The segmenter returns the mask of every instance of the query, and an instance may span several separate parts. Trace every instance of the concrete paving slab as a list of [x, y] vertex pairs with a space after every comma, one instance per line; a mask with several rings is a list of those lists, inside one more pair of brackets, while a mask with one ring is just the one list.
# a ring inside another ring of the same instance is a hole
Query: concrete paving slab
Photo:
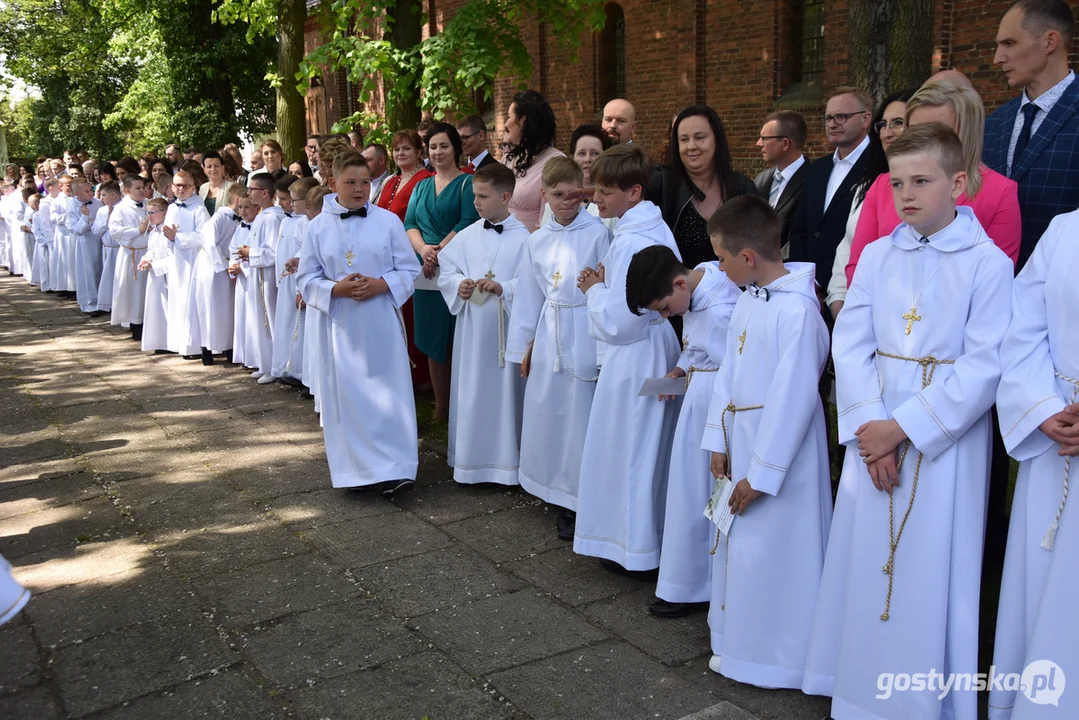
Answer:
[[42, 478], [32, 481], [5, 483], [0, 483], [0, 520], [32, 512], [55, 508], [101, 496], [105, 492], [103, 487], [91, 473], [85, 471], [46, 479]]
[[452, 544], [452, 539], [438, 529], [408, 513], [397, 513], [379, 515], [379, 521], [356, 520], [330, 525], [322, 525], [300, 533], [301, 537], [319, 549], [322, 554], [341, 565], [352, 569], [431, 551]]
[[198, 595], [210, 609], [218, 621], [229, 627], [247, 627], [287, 614], [307, 611], [320, 607], [342, 602], [359, 594], [360, 590], [346, 578], [345, 572], [315, 556], [308, 554], [263, 563], [240, 570], [215, 576], [195, 578], [191, 581]]
[[758, 720], [753, 716], [728, 702], [724, 701], [717, 704], [699, 711], [690, 715], [685, 716], [680, 720]]
[[527, 505], [460, 521], [444, 526], [444, 530], [487, 557], [499, 563], [532, 556], [559, 547], [565, 542], [559, 539], [555, 530], [556, 513], [543, 506]]
[[565, 541], [562, 546], [553, 550], [506, 564], [505, 568], [566, 604], [574, 607], [629, 592], [638, 592], [645, 586], [652, 586], [635, 578], [619, 575], [603, 569], [595, 558], [578, 555], [572, 551], [571, 543]]
[[57, 685], [65, 707], [70, 717], [77, 718], [189, 680], [238, 663], [241, 657], [227, 646], [201, 615], [194, 615], [186, 622], [150, 623], [134, 626], [78, 644], [58, 649], [54, 655], [53, 669], [57, 677]]
[[302, 717], [347, 720], [361, 716], [384, 720], [415, 720], [422, 717], [431, 720], [525, 720], [525, 716], [485, 687], [482, 680], [472, 678], [438, 652], [427, 652], [378, 667], [314, 685], [289, 695]]
[[33, 636], [33, 631], [30, 625], [23, 623], [17, 626], [7, 627], [0, 629], [0, 654], [4, 658], [0, 665], [0, 695], [39, 684], [42, 679], [41, 661], [37, 644]]
[[318, 682], [342, 675], [347, 675], [425, 650], [426, 646], [417, 636], [373, 601], [357, 599], [343, 603], [288, 616], [271, 625], [255, 627], [245, 632], [237, 644], [270, 683], [279, 688], [298, 688], [307, 686], [310, 681]]
[[74, 547], [40, 552], [13, 560], [15, 578], [35, 593], [43, 593], [56, 588], [159, 564], [148, 546], [135, 537], [124, 537], [118, 539], [80, 544]]
[[594, 646], [569, 651], [492, 675], [491, 683], [517, 707], [536, 719], [619, 718], [677, 718], [716, 704], [719, 699], [680, 677], [657, 661], [624, 642], [611, 641]]
[[[400, 511], [395, 502], [385, 499], [376, 492], [360, 493], [345, 489], [328, 488], [300, 494], [280, 496], [264, 501], [260, 504], [294, 532], [348, 521], [365, 519]], [[237, 483], [244, 483], [244, 479], [237, 479]], [[271, 491], [268, 487], [261, 492]], [[329, 484], [327, 479], [322, 485]]]
[[517, 592], [430, 614], [412, 621], [422, 635], [437, 647], [443, 650], [461, 667], [473, 673], [486, 673], [515, 666], [608, 638], [607, 633], [587, 623], [578, 615], [529, 590]]
[[[462, 485], [452, 481], [452, 469], [440, 462], [445, 482], [401, 498], [400, 506], [436, 525], [444, 525], [462, 520], [491, 514], [505, 509], [527, 506], [539, 507], [542, 502], [515, 487], [508, 487], [488, 484], [478, 485]], [[428, 475], [435, 474], [435, 467]]]
[[43, 686], [38, 686], [11, 694], [0, 695], [0, 717], [16, 720], [24, 718], [28, 720], [60, 720], [65, 717], [59, 703], [51, 690]]
[[653, 589], [649, 588], [591, 604], [583, 608], [585, 614], [614, 633], [624, 638], [645, 652], [669, 665], [682, 663], [697, 657], [709, 649], [710, 638], [706, 613], [699, 613], [676, 619], [660, 619], [648, 613], [647, 606], [656, 599]]
[[681, 677], [748, 712], [760, 720], [827, 720], [830, 716], [830, 698], [807, 695], [796, 690], [770, 690], [740, 683], [712, 672], [708, 667], [710, 652], [672, 669]]
[[0, 528], [0, 554], [11, 560], [56, 548], [75, 547], [79, 544], [132, 535], [135, 529], [121, 515], [107, 498], [97, 497], [85, 501], [25, 514], [7, 519]]
[[160, 719], [207, 720], [273, 720], [289, 717], [288, 711], [275, 699], [276, 692], [259, 684], [259, 680], [241, 665], [186, 682], [161, 692], [145, 696], [106, 710], [94, 716], [94, 720], [155, 720]]
[[310, 548], [277, 523], [260, 517], [253, 511], [240, 514], [213, 517], [209, 524], [201, 524], [194, 522], [186, 528], [172, 526], [147, 531], [146, 538], [156, 551], [162, 555], [170, 568], [183, 577], [192, 577], [215, 574], [248, 567], [266, 561], [310, 553]]
[[[324, 458], [316, 460], [301, 456], [293, 458], [290, 463], [254, 468], [245, 468], [223, 473], [224, 477], [244, 491], [245, 497], [255, 501], [275, 498], [286, 495], [331, 489], [328, 465]], [[348, 499], [349, 494], [343, 491], [338, 491], [336, 499]]]
[[457, 607], [472, 602], [506, 594], [523, 588], [526, 584], [469, 548], [458, 544], [450, 547], [386, 563], [375, 564], [354, 571], [357, 584], [380, 601], [397, 616], [412, 618]]

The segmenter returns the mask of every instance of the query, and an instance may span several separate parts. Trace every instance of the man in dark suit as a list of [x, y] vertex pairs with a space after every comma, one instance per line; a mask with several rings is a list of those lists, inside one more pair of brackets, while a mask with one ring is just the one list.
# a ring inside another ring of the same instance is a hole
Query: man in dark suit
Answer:
[[481, 117], [474, 115], [464, 118], [456, 125], [462, 141], [463, 156], [467, 157], [469, 161], [465, 168], [467, 172], [472, 172], [496, 160], [490, 155], [487, 149], [487, 131], [485, 123]]
[[1011, 87], [1023, 90], [1022, 94], [996, 110], [986, 121], [983, 161], [990, 167], [1017, 182], [1022, 219], [1022, 239], [1017, 270], [1021, 269], [1054, 216], [1079, 208], [1079, 85], [1067, 63], [1074, 27], [1074, 15], [1065, 0], [1021, 0], [1012, 5], [1002, 18], [997, 35], [997, 48], [994, 63], [1000, 65]]
[[770, 167], [757, 175], [754, 182], [761, 196], [766, 198], [782, 220], [781, 253], [785, 259], [789, 256], [788, 238], [794, 215], [801, 203], [808, 163], [803, 153], [807, 137], [807, 125], [801, 113], [785, 110], [770, 114], [765, 120], [756, 143], [761, 149], [763, 159]]
[[[812, 163], [805, 174], [803, 201], [795, 214], [789, 236], [790, 260], [815, 263], [818, 292], [822, 299], [831, 275], [837, 246], [843, 238], [856, 186], [863, 178], [868, 160], [866, 152], [869, 146], [868, 132], [872, 119], [872, 98], [863, 90], [846, 86], [837, 88], [827, 102], [824, 123], [828, 140], [835, 152]], [[825, 307], [822, 312], [830, 326], [832, 320], [830, 310]]]

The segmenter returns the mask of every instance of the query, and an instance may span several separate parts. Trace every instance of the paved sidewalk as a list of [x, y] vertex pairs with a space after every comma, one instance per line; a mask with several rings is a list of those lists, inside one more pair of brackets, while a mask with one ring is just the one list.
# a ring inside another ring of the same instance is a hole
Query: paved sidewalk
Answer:
[[663, 622], [646, 614], [653, 586], [604, 572], [593, 559], [580, 558], [554, 534], [554, 511], [519, 490], [457, 487], [439, 455], [422, 455], [418, 488], [390, 503], [377, 495], [330, 489], [321, 432], [311, 403], [283, 385], [259, 386], [236, 368], [140, 353], [126, 332], [80, 314], [75, 303], [47, 295], [4, 273], [0, 287], [0, 547], [34, 595], [23, 614], [0, 630], [0, 718], [357, 718], [505, 719], [546, 718], [684, 718], [815, 720], [827, 717], [828, 702], [793, 692], [766, 691], [725, 680], [707, 671], [708, 635], [704, 616]]

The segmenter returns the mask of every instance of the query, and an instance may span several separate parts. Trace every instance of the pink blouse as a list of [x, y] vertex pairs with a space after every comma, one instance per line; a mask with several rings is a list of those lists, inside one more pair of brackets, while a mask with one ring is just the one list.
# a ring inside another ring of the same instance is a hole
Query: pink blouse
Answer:
[[[1021, 221], [1016, 182], [983, 165], [979, 168], [983, 184], [972, 203], [964, 193], [958, 198], [957, 205], [970, 206], [991, 240], [1015, 263], [1018, 259], [1021, 236]], [[848, 287], [852, 281], [856, 266], [862, 252], [868, 244], [892, 233], [901, 222], [895, 208], [889, 174], [884, 172], [874, 182], [866, 194], [852, 243], [850, 258], [845, 269]]]
[[[532, 233], [539, 227], [543, 203], [540, 194], [542, 186], [542, 175], [543, 167], [547, 161], [554, 157], [565, 156], [561, 151], [553, 147], [548, 147], [535, 156], [532, 164], [526, 171], [524, 177], [517, 177], [514, 190], [509, 207], [510, 212]], [[503, 161], [510, 169], [514, 169], [513, 163], [509, 161]]]

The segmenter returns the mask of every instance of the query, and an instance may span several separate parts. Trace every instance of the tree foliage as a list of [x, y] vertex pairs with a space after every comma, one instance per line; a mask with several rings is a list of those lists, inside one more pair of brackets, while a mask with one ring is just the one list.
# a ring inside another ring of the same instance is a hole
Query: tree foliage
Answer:
[[[301, 67], [301, 91], [325, 70], [343, 69], [351, 82], [359, 88], [359, 100], [365, 107], [339, 123], [338, 130], [361, 124], [372, 137], [384, 138], [397, 128], [402, 116], [417, 116], [422, 109], [437, 119], [474, 108], [477, 93], [489, 100], [496, 75], [507, 70], [522, 80], [532, 74], [531, 58], [519, 28], [541, 22], [546, 24], [550, 34], [569, 49], [576, 49], [584, 29], [600, 29], [604, 20], [604, 0], [518, 0], [468, 0], [439, 33], [421, 41], [416, 31], [415, 42], [401, 42], [400, 24], [407, 23], [418, 29], [425, 21], [421, 3], [411, 0], [335, 0], [322, 4], [320, 18], [325, 42], [306, 57]], [[384, 98], [386, 115], [376, 115], [369, 106], [375, 97]]]
[[149, 4], [132, 0], [8, 0], [0, 6], [0, 52], [5, 56], [7, 73], [31, 86], [35, 99], [20, 109], [31, 116], [23, 123], [27, 153], [54, 155], [66, 148], [81, 147], [98, 156], [114, 157], [121, 153], [158, 150], [168, 142], [217, 148], [242, 134], [265, 133], [273, 124], [273, 98], [266, 75], [276, 51], [273, 39], [259, 38], [249, 41], [246, 23], [227, 28], [211, 23], [212, 0], [174, 0]]

